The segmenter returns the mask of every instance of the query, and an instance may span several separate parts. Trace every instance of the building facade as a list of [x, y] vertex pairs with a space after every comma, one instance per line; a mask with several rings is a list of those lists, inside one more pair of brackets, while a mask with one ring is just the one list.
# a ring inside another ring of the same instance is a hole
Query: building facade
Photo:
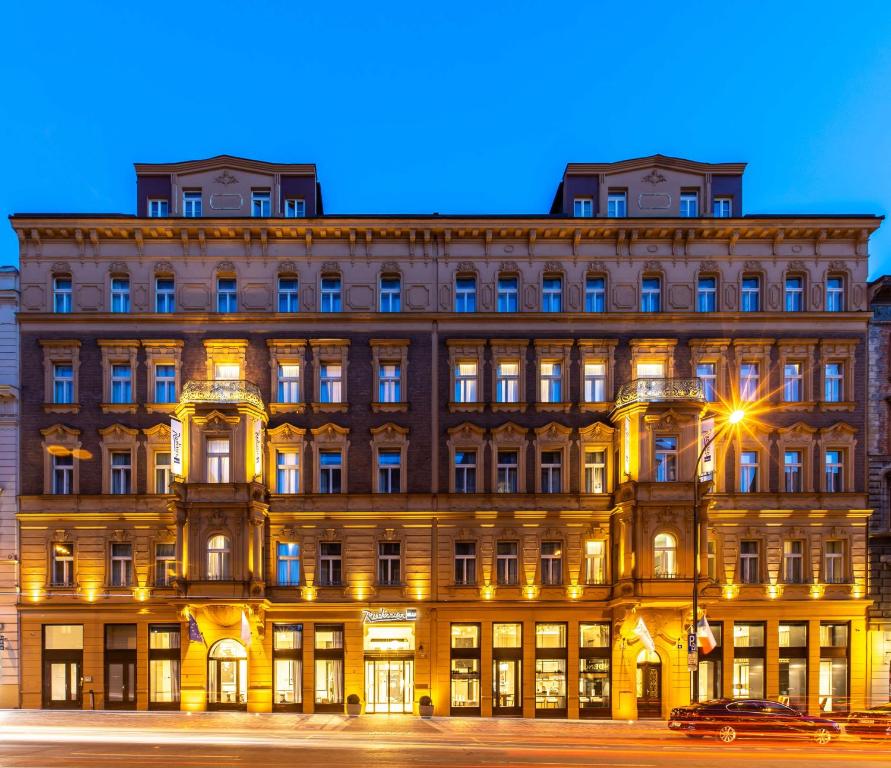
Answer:
[[[866, 468], [867, 245], [880, 220], [872, 216], [747, 216], [742, 213], [743, 164], [706, 164], [658, 156], [609, 164], [568, 165], [550, 213], [539, 216], [345, 216], [324, 214], [314, 166], [263, 163], [224, 156], [186, 163], [137, 166], [137, 216], [13, 215], [21, 246], [22, 478], [19, 519], [23, 706], [342, 711], [348, 694], [358, 694], [366, 712], [412, 712], [427, 694], [440, 715], [657, 718], [692, 697], [687, 644], [694, 574], [699, 576], [699, 605], [715, 636], [695, 653], [700, 696], [779, 696], [808, 711], [838, 711], [864, 702], [867, 682], [867, 501]], [[724, 429], [730, 407], [747, 411], [742, 426]], [[704, 465], [696, 457], [707, 434], [717, 435]], [[700, 525], [692, 527], [695, 489]]]

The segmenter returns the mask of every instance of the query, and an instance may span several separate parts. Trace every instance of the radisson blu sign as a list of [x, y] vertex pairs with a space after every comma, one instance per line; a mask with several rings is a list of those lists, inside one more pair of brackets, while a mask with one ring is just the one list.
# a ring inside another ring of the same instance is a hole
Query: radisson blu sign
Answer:
[[391, 622], [405, 622], [417, 620], [418, 612], [416, 608], [406, 608], [402, 610], [396, 610], [381, 608], [373, 610], [363, 610], [363, 623], [370, 623], [368, 624]]

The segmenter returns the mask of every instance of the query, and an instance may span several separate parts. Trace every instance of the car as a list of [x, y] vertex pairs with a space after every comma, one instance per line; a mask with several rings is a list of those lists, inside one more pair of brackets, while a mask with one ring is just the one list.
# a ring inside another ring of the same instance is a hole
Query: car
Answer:
[[779, 702], [761, 699], [717, 699], [672, 709], [668, 725], [670, 730], [684, 734], [692, 738], [714, 736], [727, 745], [742, 737], [774, 737], [809, 738], [823, 746], [841, 735], [841, 727], [834, 721], [823, 717], [809, 716]]
[[867, 709], [855, 711], [851, 713], [845, 726], [845, 733], [863, 737], [873, 737], [884, 738], [891, 737], [891, 702]]

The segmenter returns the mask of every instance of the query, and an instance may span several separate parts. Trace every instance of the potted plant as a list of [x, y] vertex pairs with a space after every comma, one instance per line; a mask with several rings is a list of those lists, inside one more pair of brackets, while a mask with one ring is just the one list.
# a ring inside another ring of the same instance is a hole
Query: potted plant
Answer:
[[347, 698], [347, 714], [353, 718], [361, 714], [361, 701], [358, 695], [354, 693], [350, 693]]
[[419, 715], [424, 718], [429, 718], [433, 716], [434, 710], [433, 703], [431, 697], [426, 694], [419, 699]]

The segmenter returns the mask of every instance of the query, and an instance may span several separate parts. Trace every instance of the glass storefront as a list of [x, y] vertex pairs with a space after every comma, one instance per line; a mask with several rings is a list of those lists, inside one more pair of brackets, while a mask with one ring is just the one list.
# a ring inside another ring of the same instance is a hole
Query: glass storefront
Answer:
[[610, 689], [610, 665], [611, 643], [610, 624], [606, 622], [580, 624], [579, 651], [579, 696], [580, 718], [609, 718], [611, 714]]
[[536, 717], [566, 717], [567, 708], [567, 625], [563, 623], [538, 623], [535, 627], [536, 646], [535, 697]]
[[481, 628], [479, 624], [452, 624], [450, 630], [450, 714], [455, 715], [481, 715], [481, 647], [480, 640]]
[[246, 709], [247, 701], [247, 650], [239, 641], [227, 637], [215, 643], [210, 649], [208, 655], [208, 670], [207, 685], [208, 709]]
[[302, 687], [303, 683], [303, 624], [273, 624], [273, 709], [280, 711], [302, 711], [303, 693]]
[[364, 624], [365, 682], [365, 712], [370, 713], [409, 713], [413, 712], [415, 630], [414, 623], [400, 623]]
[[344, 712], [344, 659], [343, 624], [325, 625], [315, 625], [314, 642], [314, 700], [315, 710], [319, 712]]
[[765, 689], [765, 623], [734, 623], [734, 651], [733, 698], [763, 698]]
[[849, 625], [845, 623], [821, 623], [820, 629], [819, 705], [822, 713], [847, 712], [850, 706], [848, 690], [849, 682]]
[[807, 710], [807, 650], [808, 640], [806, 623], [780, 623], [779, 628], [779, 702], [796, 709]]
[[723, 697], [723, 670], [722, 666], [723, 644], [723, 623], [716, 622], [709, 625], [716, 644], [714, 648], [709, 651], [699, 645], [699, 666], [698, 670], [699, 688], [699, 702]]
[[179, 624], [171, 625], [149, 625], [149, 709], [179, 709], [180, 699], [181, 629]]
[[42, 703], [45, 708], [80, 709], [83, 662], [83, 625], [43, 625], [43, 652]]
[[493, 629], [493, 716], [522, 716], [522, 644], [523, 625], [519, 623], [495, 623]]
[[136, 702], [137, 628], [135, 624], [107, 624], [105, 630], [105, 707], [112, 709], [136, 709]]

